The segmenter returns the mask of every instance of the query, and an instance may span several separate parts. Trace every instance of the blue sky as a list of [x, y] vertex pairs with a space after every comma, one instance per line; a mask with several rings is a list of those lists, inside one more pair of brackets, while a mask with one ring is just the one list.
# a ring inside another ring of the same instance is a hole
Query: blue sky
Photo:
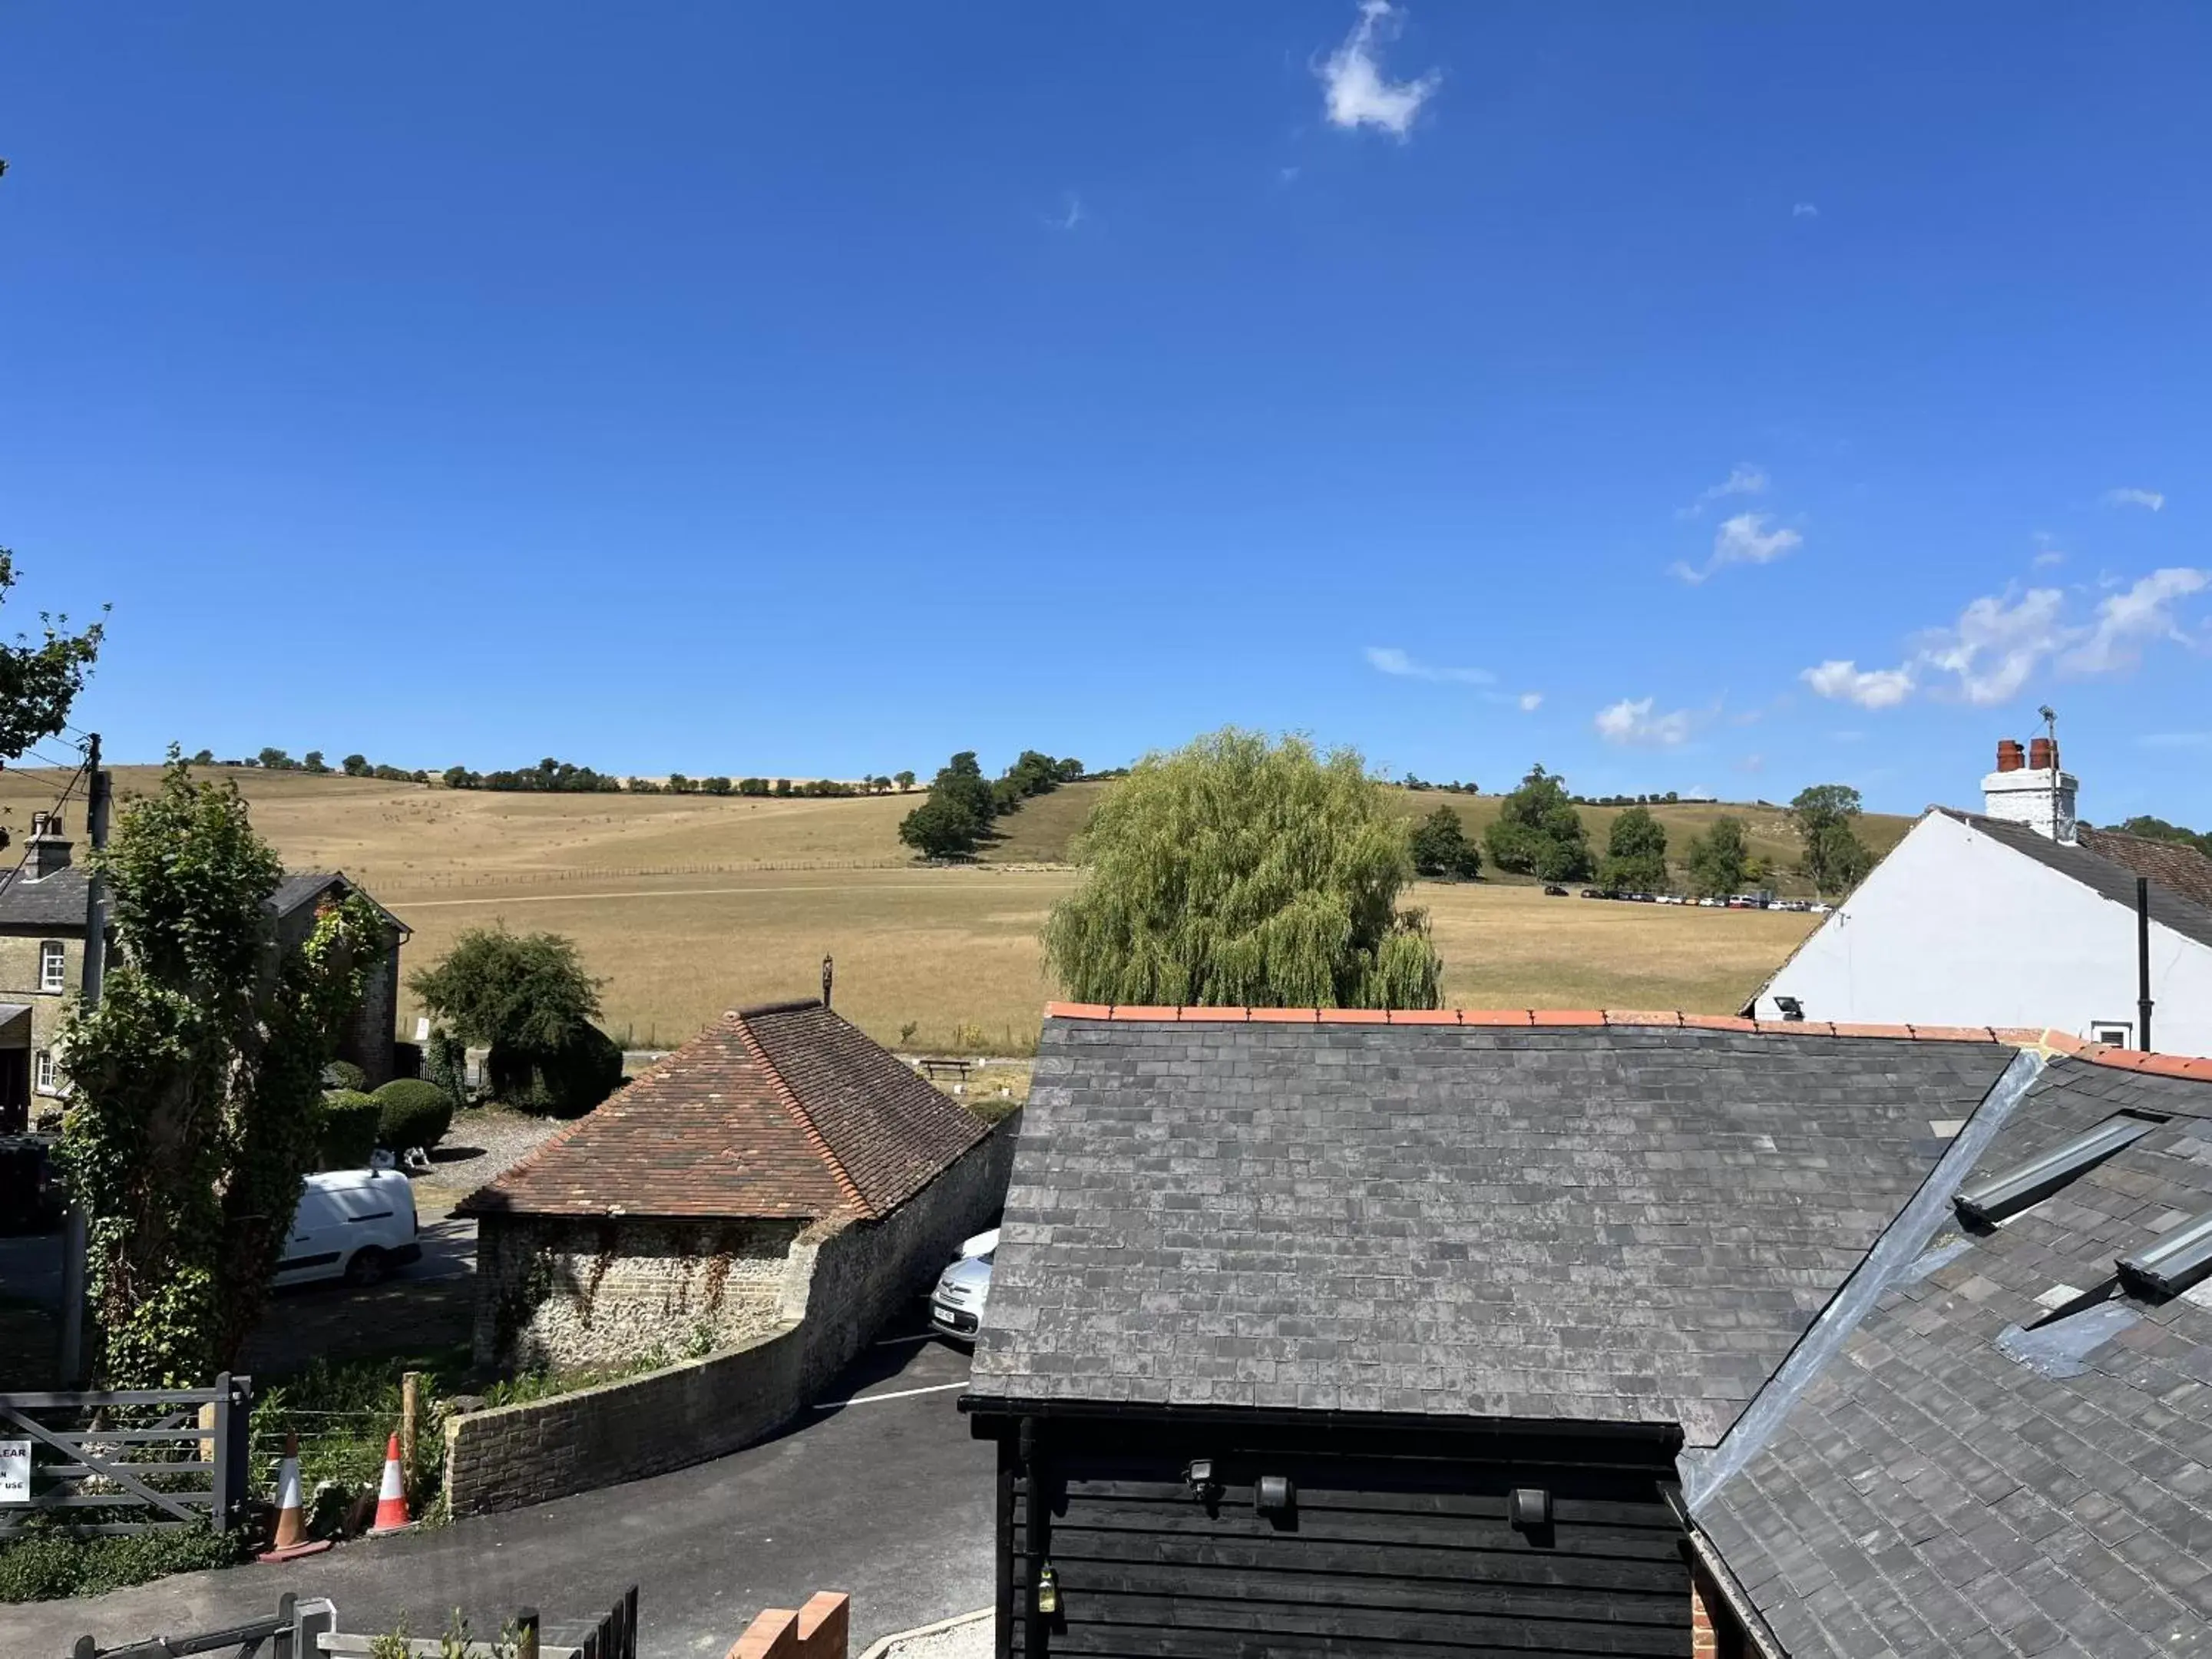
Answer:
[[1231, 6], [16, 7], [0, 45], [0, 535], [27, 573], [11, 610], [114, 608], [109, 648], [78, 715], [123, 757], [264, 744], [485, 769], [554, 754], [614, 770], [847, 775], [1036, 746], [1103, 764], [1230, 721], [1357, 744], [1379, 767], [1498, 785], [1540, 759], [1589, 792], [1673, 788], [1773, 798], [1840, 777], [1889, 810], [1970, 800], [1996, 744], [2055, 702], [2086, 816], [2212, 822], [2212, 398], [2207, 199], [2212, 14], [2192, 8], [1301, 3]]

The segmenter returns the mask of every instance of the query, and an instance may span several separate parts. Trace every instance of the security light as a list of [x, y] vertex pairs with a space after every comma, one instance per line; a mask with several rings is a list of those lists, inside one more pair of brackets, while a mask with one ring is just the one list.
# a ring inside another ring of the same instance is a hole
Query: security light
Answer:
[[1784, 1021], [1789, 1022], [1802, 1022], [1805, 1018], [1802, 1000], [1795, 996], [1778, 995], [1773, 999]]

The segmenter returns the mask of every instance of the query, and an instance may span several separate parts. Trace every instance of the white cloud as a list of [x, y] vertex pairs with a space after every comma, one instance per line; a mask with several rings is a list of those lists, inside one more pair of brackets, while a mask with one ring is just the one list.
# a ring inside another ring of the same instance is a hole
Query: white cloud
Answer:
[[1753, 753], [1744, 757], [1737, 763], [1738, 769], [1753, 774], [1763, 772], [1765, 763], [1763, 754]]
[[1331, 125], [1350, 131], [1368, 125], [1405, 140], [1420, 109], [1441, 84], [1441, 70], [1431, 69], [1413, 80], [1393, 82], [1383, 73], [1378, 47], [1398, 36], [1405, 15], [1385, 0], [1362, 0], [1358, 19], [1346, 37], [1315, 71], [1323, 84], [1325, 113]]
[[1800, 201], [1793, 204], [1792, 216], [1795, 218], [1817, 218], [1820, 215], [1820, 210], [1814, 203]]
[[1639, 700], [1623, 699], [1599, 711], [1593, 722], [1600, 736], [1608, 743], [1626, 746], [1675, 747], [1686, 741], [1691, 733], [1692, 716], [1687, 709], [1654, 714], [1654, 698], [1647, 696]]
[[1849, 659], [1829, 660], [1803, 672], [1801, 678], [1819, 695], [1872, 708], [1893, 708], [1923, 689], [1984, 708], [2010, 701], [2041, 671], [2085, 678], [2126, 672], [2139, 664], [2145, 644], [2162, 640], [2192, 644], [2173, 610], [2177, 602], [2212, 587], [2212, 573], [2185, 567], [2160, 569], [2101, 600], [2092, 621], [2068, 621], [2064, 591], [2046, 586], [1978, 598], [1966, 606], [1953, 626], [1923, 633], [1908, 660], [1893, 668], [1861, 671]]
[[1064, 209], [1060, 214], [1048, 217], [1043, 222], [1049, 228], [1065, 232], [1072, 232], [1085, 221], [1085, 216], [1079, 198], [1073, 191], [1066, 193]]
[[1772, 527], [1771, 514], [1747, 511], [1723, 520], [1716, 532], [1711, 556], [1702, 568], [1679, 562], [1671, 568], [1671, 574], [1691, 584], [1702, 583], [1722, 568], [1735, 563], [1766, 564], [1802, 544], [1802, 534], [1790, 527]]
[[2166, 499], [2161, 492], [2139, 488], [2116, 488], [2106, 491], [2103, 498], [2108, 505], [2143, 507], [2154, 513], [2162, 509]]
[[1492, 672], [1479, 668], [1440, 667], [1419, 662], [1401, 648], [1392, 647], [1367, 647], [1364, 653], [1370, 667], [1386, 675], [1431, 681], [1483, 685], [1494, 684], [1497, 677]]
[[2136, 746], [2155, 749], [2212, 747], [2212, 732], [2170, 732], [2143, 734], [2133, 739]]
[[1737, 463], [1724, 481], [1704, 489], [1688, 506], [1677, 509], [1677, 517], [1687, 519], [1698, 517], [1710, 503], [1732, 495], [1753, 495], [1764, 494], [1771, 481], [1761, 468], [1748, 463]]
[[1850, 702], [1871, 710], [1893, 707], [1906, 700], [1914, 688], [1909, 668], [1862, 671], [1850, 659], [1832, 659], [1802, 672], [1800, 678], [1818, 694], [1825, 697]]
[[1529, 691], [1519, 694], [1516, 700], [1516, 706], [1522, 713], [1534, 713], [1540, 708], [1543, 701], [1543, 693]]
[[2188, 640], [2173, 617], [2171, 607], [2175, 600], [2204, 590], [2212, 579], [2206, 572], [2188, 568], [2166, 568], [2142, 578], [2124, 592], [2109, 595], [2099, 604], [2096, 619], [2081, 641], [2065, 653], [2060, 665], [2072, 672], [2092, 675], [2133, 668], [2140, 662], [2142, 642], [2166, 638], [2185, 643]]
[[2064, 552], [2056, 550], [2047, 550], [2035, 555], [2032, 562], [2032, 568], [2041, 569], [2053, 568], [2063, 562], [2066, 557]]

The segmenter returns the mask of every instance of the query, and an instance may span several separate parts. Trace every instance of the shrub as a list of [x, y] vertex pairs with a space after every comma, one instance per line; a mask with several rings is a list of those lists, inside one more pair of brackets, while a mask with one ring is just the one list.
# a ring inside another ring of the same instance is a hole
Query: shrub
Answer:
[[467, 1104], [466, 1073], [466, 1044], [461, 1037], [441, 1028], [434, 1028], [431, 1033], [425, 1052], [424, 1068], [427, 1079], [442, 1090], [458, 1109]]
[[436, 1146], [451, 1127], [455, 1105], [447, 1092], [433, 1082], [413, 1079], [398, 1079], [385, 1084], [370, 1097], [380, 1109], [378, 1143], [397, 1153], [418, 1146], [427, 1152]]
[[623, 1082], [623, 1054], [620, 1047], [595, 1026], [582, 1023], [550, 1049], [533, 1049], [516, 1044], [494, 1043], [486, 1066], [496, 1099], [523, 1110], [561, 1117], [580, 1116], [604, 1101]]
[[323, 1098], [321, 1126], [318, 1139], [319, 1164], [324, 1170], [349, 1170], [367, 1167], [378, 1141], [381, 1109], [375, 1098], [355, 1091], [341, 1090], [327, 1092]]
[[182, 1527], [134, 1535], [78, 1539], [59, 1533], [30, 1533], [0, 1546], [0, 1604], [93, 1595], [146, 1582], [170, 1573], [230, 1565], [240, 1558], [237, 1540], [203, 1527]]
[[335, 1060], [323, 1068], [322, 1085], [325, 1090], [362, 1091], [368, 1088], [367, 1074], [359, 1065], [342, 1060]]

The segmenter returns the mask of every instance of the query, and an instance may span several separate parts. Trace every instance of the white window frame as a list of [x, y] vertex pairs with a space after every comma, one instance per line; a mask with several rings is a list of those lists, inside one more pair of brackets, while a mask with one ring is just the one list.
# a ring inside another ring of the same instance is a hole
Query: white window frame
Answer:
[[60, 994], [66, 988], [66, 946], [62, 940], [42, 940], [40, 945], [39, 989], [41, 994]]
[[54, 1051], [50, 1048], [37, 1050], [33, 1056], [33, 1087], [37, 1092], [47, 1095], [57, 1095], [62, 1092]]

